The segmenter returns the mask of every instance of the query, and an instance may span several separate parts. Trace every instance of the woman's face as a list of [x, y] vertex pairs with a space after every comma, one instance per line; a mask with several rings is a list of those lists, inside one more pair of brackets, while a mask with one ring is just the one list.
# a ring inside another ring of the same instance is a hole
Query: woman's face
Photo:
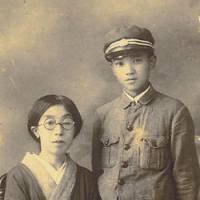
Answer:
[[72, 142], [75, 133], [74, 122], [71, 115], [65, 108], [63, 105], [54, 105], [47, 109], [46, 111], [41, 117], [38, 123], [38, 126], [34, 127], [33, 131], [36, 136], [40, 138], [41, 147], [41, 151], [47, 153], [55, 154], [56, 155], [65, 154], [70, 146]]

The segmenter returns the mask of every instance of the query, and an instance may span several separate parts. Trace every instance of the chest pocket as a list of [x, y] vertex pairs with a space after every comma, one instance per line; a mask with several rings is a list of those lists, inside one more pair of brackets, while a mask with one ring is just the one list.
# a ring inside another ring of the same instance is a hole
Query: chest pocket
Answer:
[[120, 138], [115, 136], [107, 136], [103, 135], [101, 139], [102, 147], [102, 165], [103, 168], [110, 168], [115, 166], [116, 165], [118, 153], [119, 143]]
[[166, 167], [166, 166], [168, 159], [169, 154], [167, 148], [168, 144], [168, 140], [166, 137], [162, 136], [159, 136], [155, 138], [150, 137], [142, 138], [140, 142], [139, 149], [139, 166], [142, 168], [147, 169], [151, 169], [160, 170]]

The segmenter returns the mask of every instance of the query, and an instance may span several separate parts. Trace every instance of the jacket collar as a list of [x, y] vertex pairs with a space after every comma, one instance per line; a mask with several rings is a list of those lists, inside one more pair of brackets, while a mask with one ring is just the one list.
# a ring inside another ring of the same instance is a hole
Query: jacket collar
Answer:
[[[157, 92], [152, 86], [150, 83], [150, 88], [138, 101], [140, 104], [145, 105], [149, 103], [149, 102], [153, 100]], [[124, 109], [128, 108], [131, 104], [132, 102], [130, 98], [128, 98], [128, 96], [123, 92], [120, 98], [120, 106]]]

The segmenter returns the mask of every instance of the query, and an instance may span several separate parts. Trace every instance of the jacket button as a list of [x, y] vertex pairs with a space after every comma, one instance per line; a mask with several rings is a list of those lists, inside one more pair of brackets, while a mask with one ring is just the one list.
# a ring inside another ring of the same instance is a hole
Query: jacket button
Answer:
[[130, 131], [134, 130], [133, 129], [132, 125], [128, 124], [127, 126], [127, 130]]
[[109, 143], [109, 138], [107, 138], [105, 142], [105, 145], [108, 145]]
[[122, 179], [119, 179], [118, 182], [119, 185], [124, 185], [125, 183], [126, 182]]
[[124, 150], [129, 150], [130, 148], [130, 144], [125, 144], [124, 146]]
[[127, 168], [128, 166], [128, 162], [126, 161], [122, 161], [121, 166], [123, 168]]

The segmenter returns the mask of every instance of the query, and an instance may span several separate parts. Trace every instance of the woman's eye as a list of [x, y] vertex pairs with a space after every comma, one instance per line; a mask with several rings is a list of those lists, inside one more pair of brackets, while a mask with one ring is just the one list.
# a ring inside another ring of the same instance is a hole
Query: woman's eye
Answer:
[[71, 119], [65, 119], [64, 121], [63, 119], [63, 124], [68, 125], [73, 123], [73, 120]]
[[53, 120], [46, 120], [45, 124], [52, 125], [56, 122]]
[[63, 125], [70, 125], [72, 123], [70, 122], [63, 122]]

